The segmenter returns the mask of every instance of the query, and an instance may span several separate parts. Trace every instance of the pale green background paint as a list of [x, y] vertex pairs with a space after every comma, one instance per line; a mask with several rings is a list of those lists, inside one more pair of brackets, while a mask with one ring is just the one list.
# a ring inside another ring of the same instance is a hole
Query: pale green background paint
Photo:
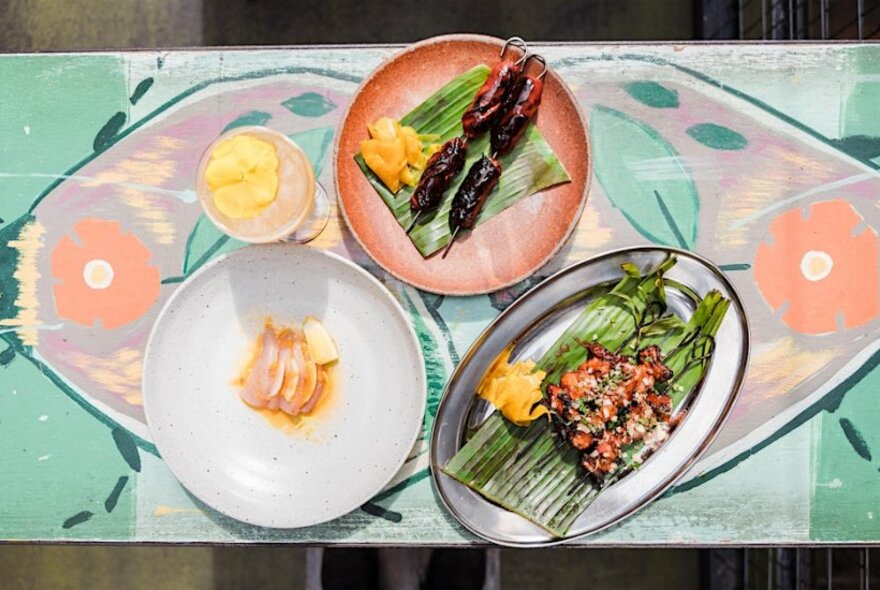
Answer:
[[[875, 370], [847, 394], [836, 412], [823, 414], [819, 423], [814, 426], [814, 436], [818, 443], [816, 447], [815, 484], [811, 512], [811, 534], [818, 538], [831, 541], [841, 541], [853, 538], [876, 538], [880, 525], [880, 487], [878, 483], [880, 464], [880, 430], [876, 429], [877, 419], [880, 414], [880, 371]], [[871, 452], [871, 462], [855, 453], [840, 424], [840, 419], [847, 419], [859, 430]]]
[[[84, 411], [43, 376], [25, 358], [16, 358], [10, 365], [0, 368], [0, 447], [3, 451], [0, 493], [8, 510], [0, 529], [22, 538], [80, 538], [123, 537], [133, 533], [135, 475], [116, 450], [110, 430]], [[0, 55], [0, 174], [60, 174], [91, 151], [95, 134], [114, 112], [128, 110], [127, 80], [121, 57], [99, 56], [74, 61], [64, 56], [14, 57]], [[38, 177], [1, 178], [0, 217], [9, 222], [20, 216], [51, 179]], [[111, 514], [105, 512], [104, 501], [122, 475], [131, 477]], [[62, 529], [63, 520], [83, 510], [95, 513], [88, 525]]]
[[[0, 487], [4, 509], [0, 533], [4, 538], [72, 538], [76, 539], [125, 538], [134, 533], [134, 507], [133, 492], [136, 481], [135, 475], [119, 454], [112, 440], [111, 431], [83, 410], [41, 375], [37, 369], [23, 358], [18, 358], [0, 371], [0, 445], [3, 451]], [[124, 475], [131, 477], [115, 509], [108, 515], [103, 504], [119, 478]], [[88, 523], [64, 530], [62, 526], [64, 520], [82, 511], [95, 513]]]
[[880, 105], [880, 61], [874, 56], [854, 52], [852, 58], [853, 63], [852, 80], [852, 85], [844, 99], [843, 104], [844, 108], [841, 114], [841, 136], [858, 135], [880, 136], [880, 117], [877, 113], [877, 105]]
[[[91, 152], [94, 136], [114, 112], [128, 112], [127, 79], [122, 58], [107, 56], [94, 56], [88, 59], [73, 60], [63, 56], [34, 56], [26, 57], [0, 56], [0, 157], [2, 174], [59, 174]], [[27, 205], [52, 179], [37, 177], [1, 178], [2, 194], [0, 198], [0, 216], [8, 222], [19, 216]]]

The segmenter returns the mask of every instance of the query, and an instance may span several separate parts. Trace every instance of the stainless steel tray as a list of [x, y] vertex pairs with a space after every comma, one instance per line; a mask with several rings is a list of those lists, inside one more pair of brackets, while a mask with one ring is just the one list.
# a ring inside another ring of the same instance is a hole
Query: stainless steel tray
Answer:
[[[435, 422], [431, 446], [431, 463], [433, 478], [443, 503], [462, 525], [482, 538], [503, 545], [520, 547], [553, 545], [600, 531], [635, 513], [665, 491], [693, 465], [721, 429], [743, 382], [749, 354], [749, 327], [739, 298], [721, 271], [712, 263], [689, 252], [659, 247], [639, 247], [615, 251], [576, 263], [543, 281], [509, 307], [480, 335], [460, 363], [446, 387]], [[717, 288], [732, 304], [716, 336], [715, 353], [701, 387], [692, 394], [687, 416], [662, 447], [647, 460], [643, 467], [605, 489], [575, 522], [566, 538], [560, 539], [524, 518], [494, 504], [440, 470], [493, 409], [473, 393], [490, 363], [511, 342], [516, 343], [510, 359], [539, 358], [570, 324], [592, 298], [622, 277], [621, 263], [631, 262], [646, 273], [674, 252], [679, 262], [665, 275], [668, 309], [687, 322], [695, 308], [694, 293], [701, 297]]]

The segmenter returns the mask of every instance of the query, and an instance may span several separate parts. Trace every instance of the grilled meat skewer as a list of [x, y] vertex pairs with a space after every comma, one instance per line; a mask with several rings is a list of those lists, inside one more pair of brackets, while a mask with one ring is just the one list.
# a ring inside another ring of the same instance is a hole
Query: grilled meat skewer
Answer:
[[522, 65], [528, 57], [526, 44], [519, 37], [513, 37], [507, 41], [501, 51], [502, 58], [509, 45], [514, 45], [523, 51], [522, 56], [517, 60], [503, 59], [494, 66], [483, 84], [476, 94], [474, 101], [461, 117], [465, 136], [469, 139], [489, 130], [499, 118], [506, 101], [514, 88], [522, 72]]
[[491, 148], [496, 157], [505, 155], [513, 149], [525, 131], [530, 121], [536, 114], [540, 105], [543, 88], [543, 77], [546, 72], [546, 64], [541, 56], [529, 56], [540, 61], [544, 64], [544, 70], [537, 76], [522, 75], [514, 89], [508, 97], [503, 107], [501, 116], [492, 127], [491, 134]]
[[416, 214], [407, 230], [407, 234], [413, 229], [420, 216], [427, 210], [433, 209], [439, 206], [445, 192], [449, 187], [452, 181], [461, 171], [465, 163], [467, 147], [466, 141], [460, 137], [456, 137], [445, 143], [440, 150], [431, 156], [428, 161], [417, 186], [410, 199], [410, 209]]
[[471, 229], [475, 224], [485, 201], [499, 180], [502, 171], [500, 163], [495, 159], [484, 155], [472, 165], [453, 199], [449, 219], [450, 227], [454, 232], [442, 256], [444, 259], [454, 242], [457, 234], [462, 228]]

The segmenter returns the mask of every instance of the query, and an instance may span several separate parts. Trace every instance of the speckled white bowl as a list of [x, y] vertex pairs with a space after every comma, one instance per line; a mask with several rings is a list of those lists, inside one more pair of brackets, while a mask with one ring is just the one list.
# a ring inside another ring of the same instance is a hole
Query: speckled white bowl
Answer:
[[[386, 289], [366, 271], [335, 255], [299, 245], [251, 246], [215, 260], [195, 273], [174, 293], [160, 313], [147, 345], [143, 376], [145, 410], [150, 430], [162, 457], [182, 484], [203, 502], [230, 517], [261, 526], [289, 528], [307, 526], [331, 520], [353, 510], [378, 493], [402, 465], [420, 430], [426, 399], [424, 364], [417, 339], [404, 312]], [[278, 324], [301, 321], [307, 314], [320, 318], [338, 343], [340, 359], [335, 373], [338, 385], [327, 408], [292, 433], [273, 427], [266, 418], [242, 402], [231, 383], [268, 315]]]

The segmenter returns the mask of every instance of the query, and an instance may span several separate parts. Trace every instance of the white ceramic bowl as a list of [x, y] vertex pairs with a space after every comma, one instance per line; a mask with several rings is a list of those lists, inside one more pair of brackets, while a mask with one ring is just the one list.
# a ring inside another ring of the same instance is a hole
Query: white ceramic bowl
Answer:
[[[302, 527], [330, 520], [357, 508], [381, 490], [403, 464], [419, 433], [424, 413], [426, 390], [423, 356], [408, 318], [387, 290], [367, 272], [336, 255], [297, 245], [251, 246], [213, 261], [191, 276], [166, 303], [151, 334], [146, 353], [143, 375], [145, 410], [152, 436], [164, 460], [183, 485], [206, 504], [232, 518], [267, 527]], [[326, 408], [290, 432], [272, 426], [265, 416], [243, 403], [232, 383], [268, 315], [279, 325], [300, 321], [309, 314], [320, 318], [337, 342], [340, 357], [335, 372], [337, 387]]]

